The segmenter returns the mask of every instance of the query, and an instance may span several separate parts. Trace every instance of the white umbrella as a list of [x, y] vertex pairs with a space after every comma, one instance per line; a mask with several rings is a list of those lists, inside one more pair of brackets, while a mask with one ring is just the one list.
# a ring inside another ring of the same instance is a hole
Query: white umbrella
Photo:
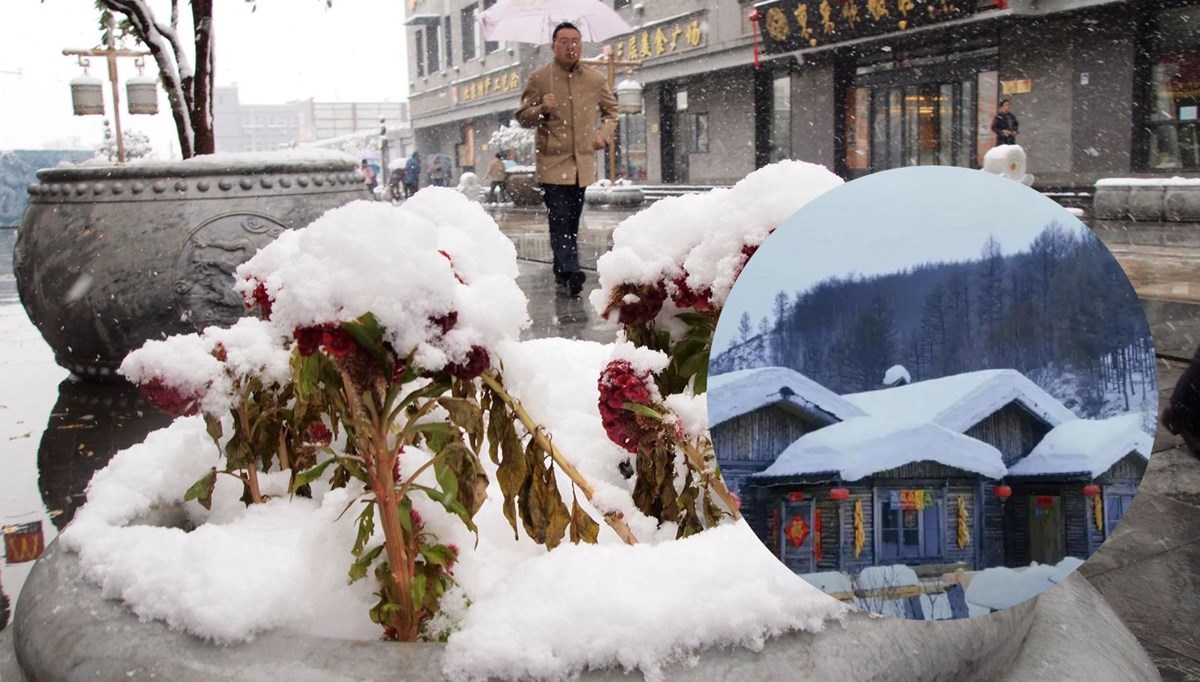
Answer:
[[578, 27], [583, 41], [592, 43], [601, 42], [618, 35], [629, 33], [633, 30], [615, 11], [600, 0], [500, 0], [479, 16], [485, 38], [491, 41], [511, 41], [549, 45], [554, 27], [561, 22], [567, 21]]

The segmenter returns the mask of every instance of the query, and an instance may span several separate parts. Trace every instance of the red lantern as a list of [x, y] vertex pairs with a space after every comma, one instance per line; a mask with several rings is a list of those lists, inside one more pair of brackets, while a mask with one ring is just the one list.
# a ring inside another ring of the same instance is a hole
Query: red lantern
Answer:
[[996, 495], [1001, 501], [1007, 500], [1012, 494], [1012, 488], [1006, 485], [1002, 484], [993, 489]]
[[1089, 484], [1083, 487], [1083, 493], [1086, 497], [1091, 498], [1095, 497], [1100, 494], [1101, 490], [1100, 487], [1094, 484]]
[[850, 491], [846, 488], [842, 487], [831, 489], [830, 494], [830, 499], [836, 502], [840, 502], [849, 499], [850, 495]]

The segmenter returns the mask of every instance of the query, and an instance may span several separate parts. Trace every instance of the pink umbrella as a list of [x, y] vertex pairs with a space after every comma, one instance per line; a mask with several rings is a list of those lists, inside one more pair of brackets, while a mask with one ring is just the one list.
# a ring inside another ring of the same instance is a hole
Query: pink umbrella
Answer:
[[601, 42], [615, 36], [632, 32], [632, 28], [615, 11], [600, 0], [501, 0], [479, 15], [485, 38], [492, 41], [510, 41], [541, 44], [549, 44], [554, 26], [565, 21], [570, 22], [578, 27], [583, 41], [592, 43]]

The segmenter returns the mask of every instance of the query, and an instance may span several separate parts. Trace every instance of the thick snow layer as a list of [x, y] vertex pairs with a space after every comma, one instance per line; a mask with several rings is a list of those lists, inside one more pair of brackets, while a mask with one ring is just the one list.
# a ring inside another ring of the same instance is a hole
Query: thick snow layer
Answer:
[[1132, 452], [1148, 460], [1153, 444], [1153, 435], [1142, 430], [1146, 414], [1139, 412], [1132, 413], [1100, 420], [1080, 419], [1061, 424], [1049, 432], [1027, 456], [1009, 468], [1009, 476], [1088, 473], [1092, 478], [1100, 476], [1119, 460]]
[[1015, 401], [1052, 427], [1077, 417], [1056, 399], [1017, 371], [1009, 369], [995, 369], [971, 372], [918, 382], [904, 386], [846, 395], [845, 399], [869, 414], [898, 420], [930, 422], [961, 434], [1005, 405]]
[[[617, 666], [642, 669], [651, 679], [662, 666], [711, 646], [761, 646], [764, 639], [792, 629], [820, 630], [827, 618], [838, 618], [848, 610], [797, 578], [765, 549], [744, 523], [716, 528], [676, 543], [674, 525], [658, 525], [634, 508], [630, 482], [620, 475], [618, 463], [628, 455], [606, 437], [597, 412], [597, 377], [614, 352], [614, 345], [561, 339], [500, 343], [497, 352], [507, 387], [597, 490], [593, 506], [579, 493], [579, 502], [601, 525], [599, 546], [563, 546], [551, 552], [514, 533], [504, 518], [493, 464], [485, 454], [483, 464], [494, 484], [477, 516], [480, 542], [433, 503], [418, 495], [413, 504], [440, 540], [457, 544], [462, 553], [453, 573], [458, 584], [446, 598], [439, 626], [450, 630], [446, 673], [458, 678], [541, 676], [563, 680], [588, 667]], [[263, 476], [264, 490], [279, 497], [247, 509], [239, 500], [241, 483], [220, 475], [211, 513], [192, 502], [184, 506], [198, 528], [192, 532], [128, 524], [154, 506], [173, 504], [212, 466], [224, 466], [200, 418], [180, 418], [139, 445], [118, 453], [89, 486], [88, 499], [63, 537], [80, 555], [89, 578], [140, 615], [218, 642], [240, 642], [267, 628], [286, 628], [325, 636], [365, 640], [379, 637], [379, 628], [368, 620], [376, 583], [369, 578], [347, 586], [357, 506], [335, 520], [351, 500], [352, 491], [314, 482], [312, 501], [285, 496], [286, 477], [275, 472]], [[627, 548], [600, 518], [595, 507], [620, 510], [642, 544]], [[429, 454], [411, 446], [402, 461], [406, 473], [426, 462]], [[572, 484], [560, 471], [558, 483], [568, 500]], [[379, 529], [371, 543], [383, 541]]]
[[718, 188], [706, 193], [666, 198], [623, 220], [613, 233], [613, 248], [598, 260], [599, 287], [589, 299], [598, 313], [605, 310], [615, 288], [623, 283], [654, 284], [661, 281], [670, 282], [684, 275], [689, 288], [696, 292], [711, 290], [715, 308], [722, 306], [744, 259], [742, 247], [759, 245], [773, 229], [812, 199], [844, 182], [823, 166], [788, 160], [764, 167], [747, 176], [730, 188]]
[[793, 630], [821, 631], [826, 619], [843, 616], [850, 609], [801, 580], [766, 550], [745, 522], [704, 532], [685, 540], [652, 546], [568, 546], [519, 565], [488, 595], [469, 609], [461, 630], [448, 640], [446, 672], [454, 676], [559, 679], [563, 669], [618, 667], [642, 670], [648, 680], [660, 679], [663, 664], [685, 660], [702, 648], [733, 644], [759, 651], [767, 638]]
[[710, 427], [718, 425], [736, 417], [752, 412], [765, 406], [783, 402], [788, 403], [818, 417], [825, 413], [837, 420], [844, 420], [864, 415], [864, 411], [823, 386], [794, 370], [784, 367], [763, 367], [736, 371], [709, 377], [707, 387]]
[[920, 461], [933, 461], [992, 479], [1002, 478], [1006, 472], [1000, 451], [988, 444], [929, 423], [899, 421], [880, 417], [866, 416], [852, 419], [805, 434], [785, 449], [771, 466], [753, 476], [765, 478], [830, 473], [845, 481], [856, 481], [877, 472]]
[[1052, 587], [1067, 577], [1084, 562], [1080, 559], [1073, 557], [1066, 557], [1057, 566], [1033, 564], [1027, 567], [1017, 569], [1001, 567], [987, 569], [974, 573], [966, 590], [966, 597], [968, 604], [978, 607], [998, 610], [1010, 607], [1027, 600]]

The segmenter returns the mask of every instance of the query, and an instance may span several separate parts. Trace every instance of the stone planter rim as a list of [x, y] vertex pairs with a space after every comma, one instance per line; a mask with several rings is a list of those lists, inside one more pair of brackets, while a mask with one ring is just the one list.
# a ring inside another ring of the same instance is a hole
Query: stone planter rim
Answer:
[[37, 178], [41, 183], [57, 182], [61, 183], [95, 180], [127, 180], [169, 177], [188, 177], [231, 174], [254, 175], [272, 173], [341, 172], [357, 170], [357, 166], [351, 158], [320, 158], [282, 157], [278, 160], [254, 159], [232, 159], [225, 161], [210, 162], [206, 160], [199, 162], [186, 161], [137, 163], [123, 166], [75, 166], [68, 168], [50, 168], [37, 171]]

